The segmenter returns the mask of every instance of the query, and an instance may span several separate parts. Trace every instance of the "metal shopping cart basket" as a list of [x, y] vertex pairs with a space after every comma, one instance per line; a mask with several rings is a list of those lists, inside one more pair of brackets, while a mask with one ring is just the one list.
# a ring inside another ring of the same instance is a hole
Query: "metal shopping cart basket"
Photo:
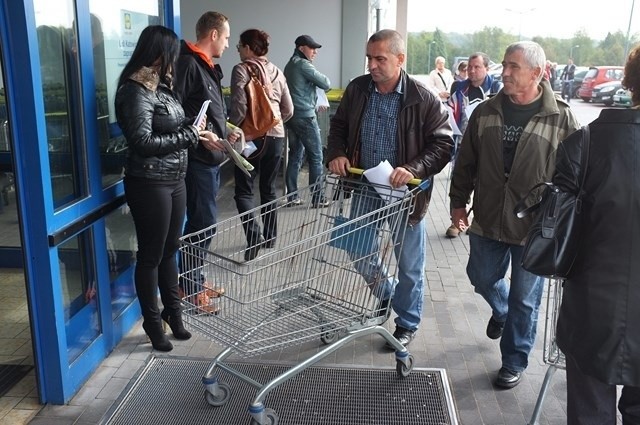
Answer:
[[548, 279], [547, 305], [545, 326], [543, 359], [548, 368], [543, 381], [529, 425], [537, 425], [542, 409], [543, 404], [553, 376], [558, 369], [565, 369], [566, 365], [564, 356], [558, 347], [556, 340], [556, 328], [562, 297], [562, 279]]
[[[399, 376], [407, 377], [413, 368], [413, 358], [382, 324], [389, 318], [389, 303], [381, 302], [378, 296], [384, 285], [395, 282], [397, 265], [394, 256], [400, 253], [408, 216], [414, 205], [413, 198], [423, 187], [402, 191], [368, 183], [359, 178], [343, 178], [328, 174], [320, 182], [298, 190], [298, 196], [308, 202], [294, 207], [283, 197], [242, 214], [226, 219], [207, 229], [182, 237], [180, 247], [184, 272], [179, 276], [185, 289], [183, 318], [186, 326], [227, 347], [211, 362], [203, 378], [206, 401], [213, 406], [222, 406], [230, 399], [231, 387], [218, 379], [214, 369], [219, 368], [256, 387], [258, 392], [249, 409], [252, 424], [271, 425], [278, 423], [277, 413], [262, 404], [267, 393], [356, 338], [376, 333], [396, 349], [396, 369]], [[268, 383], [260, 383], [225, 364], [225, 359], [234, 353], [246, 357], [281, 349], [317, 338], [327, 346]], [[258, 240], [248, 244], [245, 229], [250, 233], [255, 219], [262, 227], [277, 219], [277, 234], [261, 234]], [[326, 208], [313, 208], [309, 201], [320, 191], [333, 202]], [[244, 256], [253, 248], [252, 255]]]

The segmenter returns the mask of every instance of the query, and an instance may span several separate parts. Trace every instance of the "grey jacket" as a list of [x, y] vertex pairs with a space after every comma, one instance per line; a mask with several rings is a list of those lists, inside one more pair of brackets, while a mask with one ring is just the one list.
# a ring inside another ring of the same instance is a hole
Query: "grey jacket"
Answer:
[[[471, 116], [462, 141], [460, 151], [455, 163], [450, 190], [451, 208], [462, 208], [466, 206], [473, 191], [473, 222], [469, 231], [487, 238], [512, 244], [523, 245], [533, 217], [517, 218], [513, 212], [515, 205], [535, 184], [550, 180], [555, 168], [556, 151], [560, 142], [580, 127], [579, 123], [567, 104], [555, 96], [547, 81], [540, 83], [542, 91], [542, 108], [527, 124], [518, 143], [510, 175], [505, 177], [503, 159], [503, 119], [502, 104], [505, 96], [503, 89], [494, 97], [478, 105]], [[526, 205], [534, 203], [531, 198]]]
[[317, 100], [316, 87], [326, 91], [330, 89], [330, 81], [328, 77], [316, 70], [316, 69], [303, 53], [296, 49], [285, 67], [284, 72], [294, 105], [294, 117], [298, 118], [307, 117], [314, 117], [316, 113], [316, 104]]

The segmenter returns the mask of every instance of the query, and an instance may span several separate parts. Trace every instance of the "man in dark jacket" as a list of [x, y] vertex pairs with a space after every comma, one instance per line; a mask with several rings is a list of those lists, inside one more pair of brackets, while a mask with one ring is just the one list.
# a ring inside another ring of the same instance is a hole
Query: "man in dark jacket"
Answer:
[[[226, 138], [232, 143], [239, 137], [237, 133], [228, 133], [226, 125], [226, 108], [221, 88], [222, 72], [220, 66], [213, 62], [213, 58], [219, 58], [228, 46], [230, 29], [227, 17], [220, 13], [209, 11], [201, 16], [196, 25], [196, 43], [182, 41], [180, 57], [177, 62], [174, 89], [183, 106], [187, 117], [196, 117], [204, 101], [211, 100], [206, 113], [208, 129], [214, 133], [219, 139]], [[189, 149], [187, 174], [185, 180], [187, 191], [187, 218], [184, 229], [185, 235], [200, 231], [215, 224], [217, 215], [216, 198], [219, 187], [219, 167], [225, 157], [223, 145], [218, 140], [214, 150], [208, 150], [201, 144]], [[181, 272], [198, 269], [201, 262], [197, 261], [191, 264], [180, 263]], [[200, 235], [195, 242], [204, 248], [210, 241], [212, 235]], [[205, 276], [191, 276], [188, 280], [197, 283], [204, 283]]]
[[[450, 190], [453, 223], [462, 231], [469, 229], [470, 255], [466, 270], [474, 290], [486, 300], [493, 311], [485, 332], [490, 339], [500, 339], [502, 364], [494, 384], [503, 388], [511, 388], [519, 384], [535, 342], [539, 308], [545, 280], [522, 269], [521, 262], [524, 242], [533, 218], [519, 219], [513, 213], [516, 204], [535, 184], [549, 180], [553, 172], [556, 151], [560, 141], [579, 127], [576, 117], [566, 103], [555, 96], [548, 82], [543, 80], [546, 57], [542, 47], [528, 40], [509, 45], [504, 53], [502, 77], [504, 87], [497, 95], [478, 105], [469, 119], [455, 164]], [[469, 226], [467, 205], [473, 192], [473, 223]], [[506, 274], [510, 270], [510, 280]]]
[[[453, 143], [452, 133], [447, 112], [441, 102], [424, 86], [414, 80], [402, 69], [405, 59], [405, 42], [397, 31], [381, 30], [371, 36], [367, 44], [367, 58], [369, 74], [355, 78], [347, 87], [330, 127], [327, 159], [330, 172], [343, 176], [347, 176], [349, 167], [370, 168], [378, 166], [381, 161], [388, 160], [393, 168], [388, 183], [394, 187], [403, 186], [413, 179], [429, 180], [444, 168], [449, 161]], [[388, 279], [375, 288], [376, 295], [381, 301], [379, 311], [383, 312], [390, 303], [397, 315], [394, 336], [404, 347], [411, 342], [421, 321], [424, 286], [426, 235], [424, 219], [430, 196], [431, 189], [418, 194], [415, 200], [415, 208], [409, 217], [402, 242], [403, 248], [398, 258], [398, 282]], [[370, 273], [373, 261], [368, 261], [368, 266], [360, 267], [358, 262], [354, 265], [367, 281], [373, 284], [380, 273]], [[354, 206], [369, 203], [353, 201]], [[358, 211], [354, 213], [364, 215], [368, 211]]]

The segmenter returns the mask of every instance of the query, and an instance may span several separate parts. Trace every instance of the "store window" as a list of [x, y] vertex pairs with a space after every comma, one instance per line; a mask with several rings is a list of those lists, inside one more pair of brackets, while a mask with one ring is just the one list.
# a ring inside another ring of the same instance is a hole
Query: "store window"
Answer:
[[114, 103], [115, 93], [119, 76], [135, 47], [139, 35], [147, 25], [162, 24], [162, 1], [154, 0], [145, 0], [129, 1], [117, 0], [106, 2], [102, 0], [91, 0], [90, 5], [95, 83], [98, 117], [98, 122], [103, 188], [122, 179], [122, 170], [126, 149], [126, 143], [116, 122]]

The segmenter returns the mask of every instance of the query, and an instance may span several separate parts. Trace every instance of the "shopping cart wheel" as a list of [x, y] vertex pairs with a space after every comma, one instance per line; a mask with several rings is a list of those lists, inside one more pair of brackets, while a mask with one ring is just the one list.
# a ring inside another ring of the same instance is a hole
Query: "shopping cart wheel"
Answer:
[[251, 420], [250, 425], [277, 425], [279, 421], [279, 417], [278, 416], [274, 410], [270, 408], [265, 408], [264, 411], [264, 417], [266, 418], [267, 422], [259, 422], [255, 419], [253, 417]]
[[322, 332], [320, 336], [321, 341], [325, 344], [328, 345], [336, 341], [338, 337], [339, 333], [334, 324], [330, 324], [324, 326], [321, 328]]
[[205, 389], [205, 399], [209, 405], [217, 407], [222, 406], [228, 402], [230, 398], [231, 394], [231, 389], [229, 385], [223, 382], [218, 382], [217, 385], [219, 390], [220, 390], [219, 394], [215, 395], [209, 391]]
[[405, 359], [397, 359], [396, 370], [398, 374], [402, 377], [408, 377], [413, 368], [414, 359], [412, 355], [408, 355]]

